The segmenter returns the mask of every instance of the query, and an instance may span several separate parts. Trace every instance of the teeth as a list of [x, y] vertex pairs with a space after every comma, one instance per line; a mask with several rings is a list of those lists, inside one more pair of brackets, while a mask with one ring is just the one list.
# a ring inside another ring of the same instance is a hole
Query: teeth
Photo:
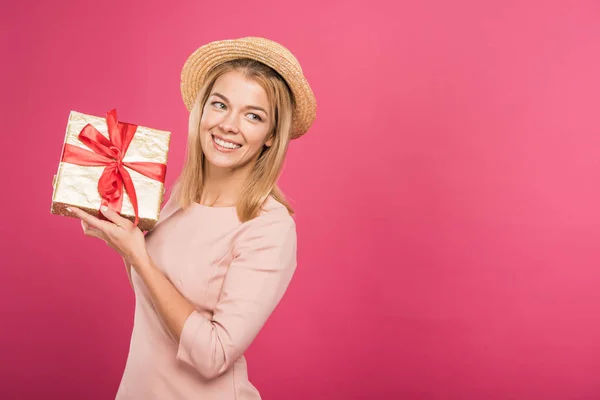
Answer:
[[236, 144], [224, 141], [218, 138], [214, 137], [215, 142], [219, 145], [223, 147], [231, 149], [235, 149], [241, 147], [241, 145]]

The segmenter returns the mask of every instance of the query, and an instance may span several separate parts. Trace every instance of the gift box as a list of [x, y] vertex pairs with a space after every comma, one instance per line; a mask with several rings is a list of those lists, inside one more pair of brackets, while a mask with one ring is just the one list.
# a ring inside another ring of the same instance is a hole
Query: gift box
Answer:
[[70, 111], [58, 171], [54, 178], [51, 214], [76, 217], [65, 208], [72, 205], [102, 219], [107, 219], [99, 211], [101, 206], [106, 205], [114, 209], [122, 216], [132, 221], [143, 231], [150, 231], [157, 222], [164, 195], [164, 185], [168, 152], [170, 143], [170, 132], [117, 121], [116, 109], [106, 113], [106, 118]]

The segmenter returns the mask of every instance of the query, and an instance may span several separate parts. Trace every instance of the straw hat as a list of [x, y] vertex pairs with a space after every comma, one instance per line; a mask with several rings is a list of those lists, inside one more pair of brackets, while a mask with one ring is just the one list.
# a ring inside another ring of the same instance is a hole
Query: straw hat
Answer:
[[274, 41], [259, 37], [247, 37], [239, 39], [215, 41], [202, 46], [192, 53], [186, 61], [181, 72], [181, 87], [182, 97], [187, 109], [191, 110], [194, 102], [208, 72], [214, 67], [224, 62], [239, 58], [249, 58], [262, 62], [275, 70], [284, 78], [291, 90], [295, 102], [295, 106], [292, 119], [292, 139], [298, 138], [308, 131], [316, 116], [316, 100], [297, 60], [287, 48]]

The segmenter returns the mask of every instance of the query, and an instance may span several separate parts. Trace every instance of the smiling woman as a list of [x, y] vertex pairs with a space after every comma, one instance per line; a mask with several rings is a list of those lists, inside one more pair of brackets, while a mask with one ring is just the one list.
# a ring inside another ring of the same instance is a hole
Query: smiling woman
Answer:
[[[176, 189], [181, 206], [185, 207], [200, 198], [200, 203], [211, 205], [231, 205], [237, 202], [237, 210], [241, 221], [246, 221], [256, 216], [267, 197], [272, 196], [292, 212], [284, 197], [276, 185], [292, 134], [292, 123], [294, 100], [286, 81], [273, 69], [253, 59], [243, 58], [224, 62], [211, 70], [206, 77], [206, 84], [199, 90], [190, 113], [190, 126], [187, 159]], [[226, 192], [203, 187], [222, 180], [207, 181], [206, 176], [226, 176], [231, 183]], [[211, 197], [212, 192], [219, 192], [220, 198]], [[202, 151], [196, 151], [198, 145]], [[238, 199], [237, 192], [242, 194]]]
[[290, 141], [303, 135], [314, 121], [316, 106], [313, 95], [294, 56], [281, 45], [263, 38], [245, 38], [211, 43], [200, 48], [190, 56], [183, 69], [182, 94], [190, 112], [187, 154], [183, 169], [154, 229], [145, 235], [128, 220], [109, 209], [101, 210], [109, 221], [103, 221], [74, 208], [72, 212], [81, 218], [85, 235], [102, 239], [122, 256], [136, 297], [135, 319], [127, 362], [116, 399], [224, 399], [253, 400], [260, 399], [259, 391], [249, 382], [244, 354], [283, 296], [296, 269], [296, 230], [291, 208], [276, 185]]
[[[269, 107], [270, 102], [266, 92], [259, 83], [245, 76], [242, 70], [234, 69], [221, 75], [216, 79], [210, 95], [204, 107], [199, 127], [200, 142], [207, 161], [206, 165], [207, 169], [229, 169], [240, 175], [246, 175], [263, 151], [272, 146], [274, 121], [270, 120], [266, 111], [258, 111]], [[246, 68], [251, 68], [253, 61], [245, 62]], [[262, 106], [248, 106], [243, 102], [249, 102]]]

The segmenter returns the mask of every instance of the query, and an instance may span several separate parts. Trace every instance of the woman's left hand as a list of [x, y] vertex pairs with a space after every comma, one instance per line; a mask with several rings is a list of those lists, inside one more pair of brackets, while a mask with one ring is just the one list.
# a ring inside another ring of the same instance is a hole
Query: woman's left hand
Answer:
[[146, 248], [144, 233], [129, 220], [120, 216], [117, 212], [107, 207], [102, 207], [101, 212], [109, 221], [99, 219], [80, 209], [70, 206], [69, 210], [79, 218], [80, 218], [85, 236], [95, 237], [105, 241], [108, 245], [114, 249], [128, 262], [135, 268], [149, 258]]

